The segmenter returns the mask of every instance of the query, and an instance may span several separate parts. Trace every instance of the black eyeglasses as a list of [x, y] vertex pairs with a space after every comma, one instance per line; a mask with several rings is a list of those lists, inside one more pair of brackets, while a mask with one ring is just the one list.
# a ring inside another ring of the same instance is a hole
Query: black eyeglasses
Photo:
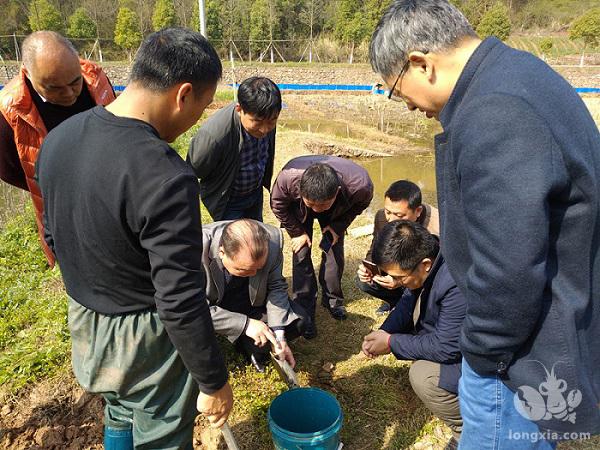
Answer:
[[401, 285], [405, 285], [405, 280], [410, 277], [417, 268], [421, 263], [422, 262], [419, 262], [412, 268], [408, 274], [396, 276], [389, 274], [388, 275], [395, 281], [397, 281], [401, 283]]
[[401, 78], [408, 69], [411, 60], [407, 60], [404, 64], [398, 76], [389, 92], [388, 96], [388, 100], [401, 101], [403, 100], [399, 97], [393, 95], [394, 92], [397, 85]]
[[[407, 60], [404, 64], [396, 80], [389, 92], [388, 96], [388, 100], [392, 100], [400, 102], [404, 100], [400, 97], [393, 94], [397, 85], [401, 79], [408, 69], [410, 63], [410, 59], [407, 59]], [[424, 54], [428, 54], [428, 50], [423, 50], [422, 53]]]

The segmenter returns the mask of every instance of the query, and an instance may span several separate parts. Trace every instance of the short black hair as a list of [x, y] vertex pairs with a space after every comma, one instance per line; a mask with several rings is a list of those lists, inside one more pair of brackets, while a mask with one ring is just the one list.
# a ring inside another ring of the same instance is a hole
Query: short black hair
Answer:
[[302, 197], [312, 201], [322, 202], [330, 200], [334, 198], [340, 185], [339, 179], [334, 169], [329, 165], [322, 163], [316, 163], [309, 166], [304, 172], [301, 178], [300, 185], [300, 193]]
[[239, 86], [237, 95], [239, 105], [244, 112], [252, 115], [259, 119], [269, 119], [274, 117], [279, 114], [282, 108], [282, 103], [280, 90], [274, 82], [268, 78], [255, 76], [244, 80]]
[[372, 255], [372, 261], [379, 266], [386, 266], [392, 264], [397, 264], [404, 270], [412, 270], [425, 258], [435, 259], [439, 252], [439, 240], [420, 224], [406, 220], [396, 220], [385, 225], [376, 238]]
[[185, 28], [167, 28], [151, 34], [143, 41], [136, 54], [129, 78], [130, 83], [134, 82], [147, 89], [162, 92], [179, 83], [188, 82], [192, 84], [198, 94], [201, 89], [214, 85], [222, 78], [222, 64], [214, 48], [200, 33]]
[[413, 210], [422, 205], [422, 196], [421, 189], [413, 182], [406, 180], [399, 180], [390, 185], [385, 193], [385, 197], [390, 199], [391, 201], [396, 202], [403, 200], [407, 201], [409, 208]]
[[259, 261], [267, 254], [270, 238], [268, 231], [257, 221], [250, 219], [242, 219], [232, 221], [225, 226], [222, 233], [220, 244], [224, 252], [228, 257], [232, 258], [236, 256], [242, 248], [247, 248], [250, 252], [253, 261]]

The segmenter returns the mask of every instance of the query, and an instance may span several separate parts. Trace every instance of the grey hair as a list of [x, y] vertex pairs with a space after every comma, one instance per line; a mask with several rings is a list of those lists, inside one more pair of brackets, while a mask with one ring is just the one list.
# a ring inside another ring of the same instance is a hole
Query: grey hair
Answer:
[[59, 33], [52, 31], [43, 30], [32, 33], [26, 37], [22, 44], [21, 49], [22, 58], [24, 66], [30, 71], [31, 71], [35, 64], [36, 56], [47, 49], [49, 45], [52, 45], [63, 48], [68, 51], [73, 53], [74, 56], [78, 57], [78, 52], [71, 42]]
[[437, 52], [453, 48], [465, 37], [478, 37], [463, 14], [455, 7], [446, 0], [395, 0], [381, 18], [372, 36], [369, 53], [371, 65], [374, 71], [385, 77], [390, 77], [398, 74], [399, 69], [406, 61], [410, 51]]

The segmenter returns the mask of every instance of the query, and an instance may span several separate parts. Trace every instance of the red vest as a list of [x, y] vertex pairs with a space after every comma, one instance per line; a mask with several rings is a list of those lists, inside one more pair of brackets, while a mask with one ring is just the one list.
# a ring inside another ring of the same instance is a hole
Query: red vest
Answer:
[[[20, 161], [26, 177], [26, 181], [32, 198], [36, 214], [36, 221], [43, 250], [50, 266], [54, 267], [54, 256], [44, 240], [43, 229], [43, 203], [40, 190], [34, 179], [35, 171], [35, 165], [40, 147], [47, 133], [44, 123], [33, 101], [30, 93], [25, 83], [25, 74], [22, 68], [20, 74], [11, 80], [0, 92], [0, 111], [4, 116], [8, 124], [13, 128], [14, 138]], [[80, 60], [82, 75], [91, 96], [97, 105], [108, 105], [115, 97], [113, 90], [108, 79], [99, 66], [87, 60]]]

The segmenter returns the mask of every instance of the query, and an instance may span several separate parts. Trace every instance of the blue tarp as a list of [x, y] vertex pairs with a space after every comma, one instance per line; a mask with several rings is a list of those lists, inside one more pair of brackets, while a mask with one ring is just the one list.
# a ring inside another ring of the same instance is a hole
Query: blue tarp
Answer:
[[[335, 84], [278, 84], [278, 87], [282, 90], [305, 91], [349, 91], [370, 92], [378, 94], [387, 94], [387, 91], [382, 89], [375, 85], [357, 85]], [[576, 92], [581, 93], [600, 93], [600, 88], [580, 87], [582, 88], [575, 88]], [[120, 92], [124, 90], [125, 86], [119, 85], [114, 86], [115, 91]], [[0, 89], [2, 89], [4, 85], [0, 85]], [[228, 84], [228, 86], [233, 86], [232, 84]]]

